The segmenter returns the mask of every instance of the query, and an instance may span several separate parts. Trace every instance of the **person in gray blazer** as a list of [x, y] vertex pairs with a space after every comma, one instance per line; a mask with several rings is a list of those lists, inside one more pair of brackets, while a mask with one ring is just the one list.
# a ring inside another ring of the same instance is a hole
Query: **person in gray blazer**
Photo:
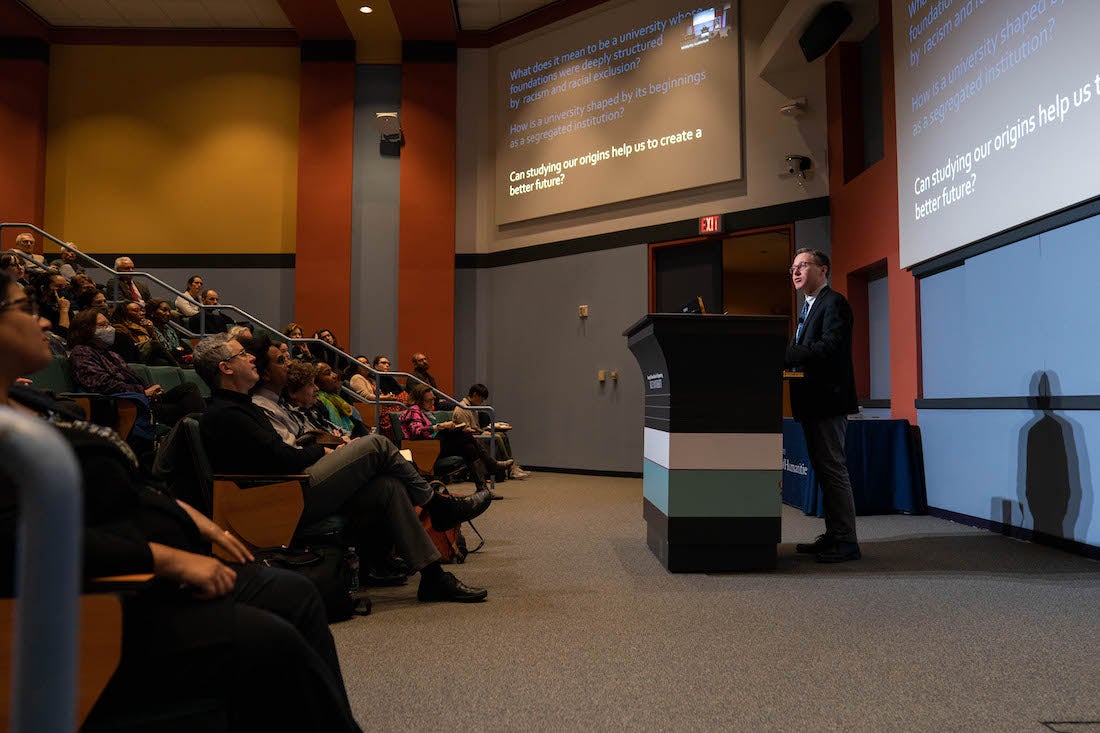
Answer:
[[856, 531], [854, 499], [846, 464], [845, 443], [847, 416], [858, 411], [852, 356], [853, 313], [847, 300], [828, 286], [829, 258], [822, 252], [810, 249], [798, 249], [790, 271], [794, 288], [805, 296], [805, 303], [800, 311], [796, 333], [786, 350], [785, 365], [789, 369], [803, 372], [804, 378], [790, 381], [790, 393], [793, 415], [803, 428], [811, 465], [822, 486], [825, 530], [813, 543], [796, 545], [797, 552], [815, 555], [819, 562], [835, 563], [861, 559]]

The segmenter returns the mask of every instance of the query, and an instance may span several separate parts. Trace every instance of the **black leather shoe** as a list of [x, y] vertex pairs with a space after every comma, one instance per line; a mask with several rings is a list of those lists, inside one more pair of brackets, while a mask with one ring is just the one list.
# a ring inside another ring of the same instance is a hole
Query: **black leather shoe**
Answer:
[[845, 542], [841, 541], [835, 543], [831, 548], [816, 554], [816, 561], [822, 563], [837, 563], [858, 560], [862, 557], [858, 543], [852, 542]]
[[437, 493], [428, 503], [427, 508], [434, 528], [439, 531], [446, 531], [464, 522], [475, 518], [484, 512], [489, 506], [491, 502], [491, 497], [488, 490], [480, 490], [469, 496], [463, 497], [456, 497]]
[[836, 543], [835, 539], [826, 534], [822, 534], [817, 537], [813, 543], [800, 543], [796, 545], [796, 552], [802, 554], [818, 554], [832, 548]]
[[365, 573], [360, 573], [360, 585], [368, 587], [391, 587], [402, 586], [407, 583], [407, 575], [391, 572], [387, 569], [376, 569], [372, 568]]
[[487, 589], [473, 588], [465, 585], [449, 572], [444, 572], [438, 581], [427, 583], [422, 580], [419, 587], [417, 597], [421, 602], [434, 602], [438, 601], [466, 603], [480, 602], [486, 598], [488, 593]]

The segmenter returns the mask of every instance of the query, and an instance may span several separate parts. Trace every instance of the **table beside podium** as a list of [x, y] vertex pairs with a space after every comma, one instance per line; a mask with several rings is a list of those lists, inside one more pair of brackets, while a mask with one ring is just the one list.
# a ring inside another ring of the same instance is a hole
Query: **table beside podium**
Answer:
[[773, 571], [781, 535], [782, 409], [783, 361], [789, 334], [789, 317], [650, 313], [623, 332], [642, 371], [645, 391], [643, 514], [647, 524], [647, 544], [665, 567], [671, 572]]

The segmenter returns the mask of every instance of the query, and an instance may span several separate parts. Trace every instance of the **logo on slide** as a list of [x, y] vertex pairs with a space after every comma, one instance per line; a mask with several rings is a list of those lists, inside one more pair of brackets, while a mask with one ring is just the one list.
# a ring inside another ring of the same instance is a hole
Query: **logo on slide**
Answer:
[[714, 39], [727, 37], [729, 33], [728, 16], [732, 4], [727, 3], [720, 9], [716, 6], [694, 14], [691, 24], [686, 27], [684, 40], [681, 45], [681, 51], [705, 44]]

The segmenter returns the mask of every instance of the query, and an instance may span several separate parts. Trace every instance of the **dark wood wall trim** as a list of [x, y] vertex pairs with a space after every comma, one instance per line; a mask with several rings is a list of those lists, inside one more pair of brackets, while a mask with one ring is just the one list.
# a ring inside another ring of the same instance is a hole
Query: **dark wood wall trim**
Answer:
[[[257, 268], [291, 269], [295, 267], [295, 253], [114, 253], [89, 252], [89, 256], [110, 267], [117, 257], [126, 256], [133, 260], [137, 271], [153, 268], [170, 268], [193, 269], [197, 271], [212, 269], [238, 269]], [[47, 254], [47, 260], [52, 259], [55, 255]]]
[[453, 63], [457, 61], [457, 45], [452, 41], [411, 40], [402, 42], [402, 63]]
[[302, 40], [301, 45], [300, 59], [303, 63], [310, 62], [331, 62], [354, 63], [356, 59], [356, 42], [352, 40]]
[[40, 38], [22, 37], [8, 37], [0, 36], [0, 60], [36, 60], [49, 63], [50, 57], [50, 46], [48, 42]]
[[[699, 235], [699, 220], [695, 218], [668, 223], [631, 229], [484, 254], [456, 254], [456, 268], [492, 268], [641, 244], [690, 239]], [[829, 197], [812, 199], [723, 214], [722, 232], [732, 234], [751, 229], [779, 226], [797, 221], [829, 215]]]
[[169, 46], [292, 47], [299, 45], [299, 37], [293, 29], [162, 29], [130, 28], [51, 28], [49, 34], [51, 43], [67, 45]]

